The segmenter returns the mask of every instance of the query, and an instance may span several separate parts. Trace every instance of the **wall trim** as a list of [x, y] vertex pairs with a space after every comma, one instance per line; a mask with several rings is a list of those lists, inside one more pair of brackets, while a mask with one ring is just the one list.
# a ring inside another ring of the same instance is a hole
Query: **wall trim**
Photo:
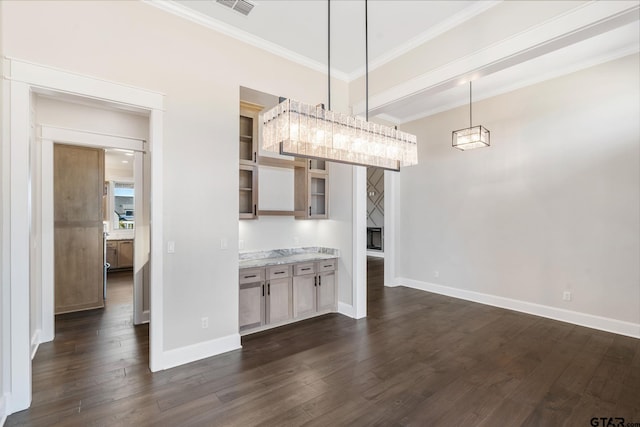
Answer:
[[[29, 283], [30, 237], [30, 225], [29, 182], [30, 176], [29, 159], [31, 119], [30, 103], [32, 90], [50, 92], [102, 101], [108, 105], [119, 108], [123, 106], [150, 113], [149, 136], [149, 150], [151, 154], [151, 215], [153, 222], [151, 229], [151, 312], [149, 365], [153, 372], [163, 367], [163, 280], [162, 271], [163, 221], [162, 164], [163, 129], [162, 112], [164, 101], [163, 94], [29, 62], [3, 57], [2, 66], [4, 91], [2, 101], [7, 113], [1, 118], [8, 132], [3, 134], [2, 153], [9, 153], [10, 168], [3, 172], [3, 178], [8, 178], [8, 197], [4, 198], [3, 218], [10, 220], [10, 229], [3, 238], [7, 252], [2, 264], [9, 273], [3, 276], [2, 293], [8, 297], [7, 303], [14, 308], [8, 315], [9, 335], [2, 357], [12, 374], [5, 378], [7, 388], [11, 390], [10, 400], [5, 402], [7, 414], [29, 408], [31, 401], [31, 365], [30, 300], [29, 287], [23, 285]], [[41, 334], [46, 338], [49, 332], [45, 330]], [[4, 220], [3, 228], [9, 223]]]
[[352, 305], [342, 302], [338, 301], [338, 308], [337, 312], [348, 317], [356, 319], [355, 313], [355, 309]]
[[[308, 68], [321, 73], [327, 74], [327, 69], [326, 64], [316, 61], [305, 56], [242, 30], [236, 27], [184, 6], [175, 1], [147, 0], [142, 0], [147, 4], [220, 33], [224, 35], [235, 39]], [[348, 83], [349, 74], [333, 68], [331, 70], [332, 77]]]
[[483, 293], [446, 286], [400, 277], [395, 279], [394, 284], [389, 286], [403, 286], [474, 302], [512, 310], [573, 324], [640, 339], [640, 323], [634, 323], [550, 306]]
[[163, 369], [168, 369], [185, 364], [242, 348], [240, 334], [236, 333], [231, 335], [187, 346], [165, 351], [163, 355], [164, 363]]
[[39, 345], [42, 341], [41, 340], [42, 330], [40, 329], [36, 329], [31, 339], [31, 359], [32, 361], [36, 354], [39, 347]]

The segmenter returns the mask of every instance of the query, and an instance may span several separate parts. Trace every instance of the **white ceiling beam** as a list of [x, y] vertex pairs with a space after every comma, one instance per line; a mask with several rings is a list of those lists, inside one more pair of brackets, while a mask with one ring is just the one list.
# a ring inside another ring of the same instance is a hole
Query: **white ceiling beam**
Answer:
[[[430, 95], [453, 88], [484, 76], [498, 72], [557, 50], [612, 30], [638, 20], [638, 14], [640, 7], [637, 3], [623, 2], [591, 2], [528, 30], [465, 57], [456, 60], [413, 79], [399, 84], [369, 97], [369, 115], [373, 116], [388, 113], [397, 102], [409, 102], [412, 97]], [[366, 101], [362, 100], [353, 106], [353, 114], [364, 114]]]

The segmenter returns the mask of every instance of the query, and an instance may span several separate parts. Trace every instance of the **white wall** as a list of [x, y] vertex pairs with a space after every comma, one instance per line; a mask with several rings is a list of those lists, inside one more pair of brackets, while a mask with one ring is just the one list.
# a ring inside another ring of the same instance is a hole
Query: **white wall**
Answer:
[[[330, 219], [318, 221], [318, 243], [322, 246], [340, 249], [340, 258], [338, 266], [338, 301], [349, 306], [353, 306], [353, 287], [354, 281], [353, 262], [354, 258], [353, 235], [353, 167], [348, 165], [332, 163], [330, 167], [330, 184], [329, 205]], [[350, 315], [353, 313], [343, 312]]]
[[[238, 333], [238, 297], [237, 290], [238, 244], [237, 183], [239, 86], [243, 86], [311, 102], [322, 102], [326, 96], [326, 76], [209, 30], [140, 2], [99, 1], [95, 2], [3, 2], [4, 15], [1, 27], [5, 37], [6, 55], [75, 72], [165, 93], [164, 132], [164, 237], [175, 242], [176, 253], [166, 255], [164, 265], [164, 351], [215, 341]], [[200, 318], [209, 317], [209, 329], [200, 329]], [[228, 238], [228, 249], [220, 250], [220, 238]]]
[[[474, 124], [482, 124], [491, 131], [491, 147], [462, 153], [451, 147], [451, 131], [467, 125], [468, 107], [460, 108], [407, 124], [402, 129], [418, 135], [420, 164], [402, 171], [400, 203], [395, 212], [398, 226], [396, 268], [397, 276], [423, 283], [430, 283], [631, 323], [630, 329], [640, 335], [640, 132], [638, 119], [640, 115], [639, 58], [637, 54], [473, 104]], [[563, 291], [572, 291], [572, 301], [562, 301]]]

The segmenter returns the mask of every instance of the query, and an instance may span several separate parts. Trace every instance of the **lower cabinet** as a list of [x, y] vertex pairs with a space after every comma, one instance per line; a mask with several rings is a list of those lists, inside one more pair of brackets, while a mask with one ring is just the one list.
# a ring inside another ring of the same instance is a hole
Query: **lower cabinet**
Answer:
[[106, 254], [106, 260], [110, 265], [109, 270], [133, 268], [133, 240], [127, 239], [129, 240], [111, 240], [107, 241]]
[[298, 264], [295, 267], [295, 274], [293, 280], [293, 302], [294, 318], [304, 318], [313, 315], [337, 310], [337, 300], [335, 272], [336, 259], [326, 261], [310, 263]]
[[335, 273], [336, 259], [326, 261], [284, 265], [240, 270], [239, 279], [239, 332], [255, 331], [292, 322], [296, 320], [337, 310], [337, 298]]

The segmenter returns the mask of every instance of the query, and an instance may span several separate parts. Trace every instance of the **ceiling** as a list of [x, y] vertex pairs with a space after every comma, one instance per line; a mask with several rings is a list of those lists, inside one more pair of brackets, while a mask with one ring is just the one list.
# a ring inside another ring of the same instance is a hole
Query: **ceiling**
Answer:
[[113, 175], [113, 174], [124, 177], [133, 177], [133, 164], [134, 154], [131, 150], [113, 149], [105, 149], [105, 169]]
[[[639, 0], [625, 1], [479, 1], [373, 0], [368, 2], [369, 74], [379, 80], [377, 86], [370, 91], [369, 101], [370, 117], [377, 116], [391, 122], [400, 124], [469, 103], [468, 80], [474, 80], [473, 99], [479, 100], [637, 52], [640, 48], [640, 4]], [[247, 0], [255, 5], [247, 17], [214, 0], [150, 1], [153, 5], [322, 72], [327, 72], [327, 0]], [[360, 85], [365, 63], [365, 43], [364, 0], [331, 0], [331, 72], [334, 77]], [[404, 79], [384, 78], [427, 60], [439, 65], [432, 69], [422, 65], [423, 71]], [[364, 90], [351, 90], [355, 115], [364, 113]], [[430, 44], [436, 44], [447, 36], [456, 43], [434, 49]], [[429, 52], [429, 58], [420, 57], [419, 52]], [[474, 51], [468, 51], [473, 44], [480, 46]]]

